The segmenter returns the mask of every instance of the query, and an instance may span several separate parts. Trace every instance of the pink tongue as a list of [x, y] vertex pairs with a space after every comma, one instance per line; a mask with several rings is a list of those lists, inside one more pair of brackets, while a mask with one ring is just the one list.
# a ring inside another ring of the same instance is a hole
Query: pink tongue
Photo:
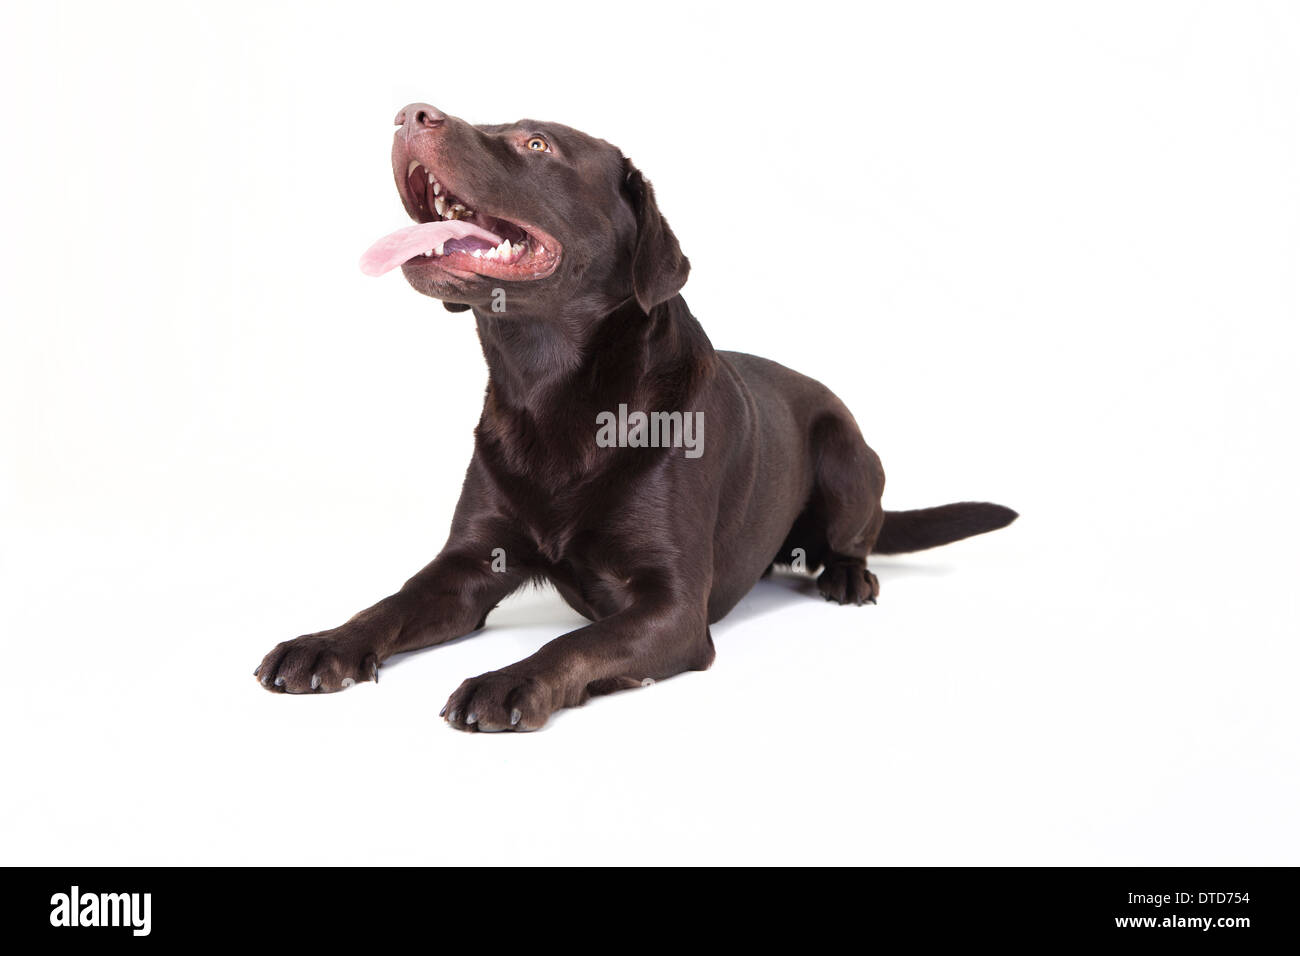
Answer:
[[494, 246], [499, 245], [503, 239], [480, 227], [460, 220], [416, 224], [396, 231], [374, 243], [361, 258], [360, 264], [362, 272], [371, 276], [379, 276], [397, 267], [406, 261], [431, 249], [438, 255], [442, 254], [443, 244], [449, 240], [470, 237], [475, 237], [488, 241]]

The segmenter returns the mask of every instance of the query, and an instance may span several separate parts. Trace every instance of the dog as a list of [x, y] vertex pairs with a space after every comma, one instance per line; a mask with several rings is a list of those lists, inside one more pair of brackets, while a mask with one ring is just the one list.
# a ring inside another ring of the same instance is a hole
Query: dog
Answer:
[[254, 672], [267, 690], [288, 693], [332, 692], [373, 679], [386, 658], [479, 631], [498, 602], [527, 583], [548, 581], [590, 624], [559, 637], [522, 661], [463, 681], [440, 713], [453, 728], [465, 731], [534, 731], [556, 711], [604, 694], [709, 667], [716, 656], [710, 630], [775, 565], [820, 569], [815, 585], [828, 601], [851, 605], [874, 604], [880, 589], [867, 557], [929, 548], [1003, 527], [1018, 517], [1009, 507], [973, 501], [899, 513], [881, 509], [884, 471], [844, 403], [820, 383], [761, 357], [716, 350], [680, 294], [691, 268], [642, 173], [613, 145], [564, 125], [526, 120], [506, 125], [474, 125], [420, 102], [398, 112], [391, 159], [398, 192], [413, 224], [380, 240], [362, 257], [362, 271], [377, 275], [399, 267], [409, 284], [454, 312], [472, 310], [490, 374], [473, 453], [445, 547], [400, 589], [339, 627], [280, 643]]

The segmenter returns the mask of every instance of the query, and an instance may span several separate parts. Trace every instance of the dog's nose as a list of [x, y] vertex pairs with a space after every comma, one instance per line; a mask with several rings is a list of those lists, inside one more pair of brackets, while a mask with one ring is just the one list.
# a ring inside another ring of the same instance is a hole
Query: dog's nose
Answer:
[[435, 107], [424, 103], [413, 103], [403, 108], [397, 115], [395, 119], [395, 125], [403, 127], [403, 132], [408, 136], [427, 129], [436, 129], [445, 123], [447, 116]]

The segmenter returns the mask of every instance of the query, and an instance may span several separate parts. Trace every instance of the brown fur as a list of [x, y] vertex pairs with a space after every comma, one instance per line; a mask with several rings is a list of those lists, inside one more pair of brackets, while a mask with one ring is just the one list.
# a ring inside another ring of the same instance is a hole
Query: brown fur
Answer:
[[[690, 268], [645, 179], [614, 146], [566, 127], [526, 120], [507, 126], [474, 126], [417, 103], [401, 113], [393, 152], [399, 187], [410, 155], [454, 180], [456, 194], [490, 206], [491, 214], [539, 225], [563, 246], [559, 266], [545, 279], [511, 282], [446, 274], [434, 262], [403, 266], [411, 285], [458, 310], [472, 307], [490, 374], [475, 447], [447, 543], [437, 557], [398, 591], [334, 630], [286, 641], [269, 652], [256, 672], [267, 689], [293, 693], [336, 690], [351, 682], [377, 678], [378, 665], [393, 654], [438, 644], [477, 630], [497, 603], [530, 580], [548, 580], [591, 624], [557, 638], [522, 662], [464, 681], [442, 712], [458, 730], [533, 730], [557, 709], [580, 704], [590, 696], [708, 667], [715, 655], [708, 625], [726, 615], [773, 564], [790, 564], [800, 548], [825, 598], [844, 604], [875, 603], [879, 583], [866, 566], [869, 553], [929, 547], [1004, 526], [1016, 513], [996, 505], [970, 503], [892, 514], [881, 509], [884, 471], [846, 407], [823, 385], [773, 362], [741, 353], [716, 352], [680, 294]], [[703, 412], [703, 455], [689, 459], [681, 448], [597, 447], [597, 415], [622, 404], [632, 410]], [[542, 157], [519, 152], [520, 138], [543, 135], [556, 149]], [[491, 289], [505, 286], [509, 305], [505, 314], [491, 311]], [[492, 570], [494, 549], [504, 550], [507, 570]]]

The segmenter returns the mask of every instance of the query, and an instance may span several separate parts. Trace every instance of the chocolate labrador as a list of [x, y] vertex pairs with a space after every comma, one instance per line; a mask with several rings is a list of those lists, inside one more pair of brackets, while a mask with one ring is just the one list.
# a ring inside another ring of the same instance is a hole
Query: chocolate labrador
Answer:
[[529, 581], [549, 581], [590, 624], [557, 638], [521, 662], [463, 681], [441, 712], [454, 729], [483, 731], [536, 731], [554, 711], [606, 693], [709, 667], [715, 655], [710, 629], [776, 564], [820, 571], [815, 584], [828, 601], [854, 605], [874, 603], [879, 589], [867, 556], [924, 549], [1003, 527], [1017, 514], [987, 502], [887, 513], [880, 504], [885, 474], [846, 406], [823, 385], [764, 358], [715, 350], [680, 294], [690, 268], [646, 178], [615, 146], [566, 126], [528, 120], [506, 125], [472, 125], [422, 103], [399, 112], [391, 161], [405, 211], [416, 223], [378, 241], [362, 258], [362, 270], [377, 275], [400, 266], [409, 284], [454, 311], [473, 310], [490, 375], [473, 453], [445, 548], [398, 591], [334, 629], [280, 643], [254, 672], [266, 689], [290, 694], [335, 691], [378, 676], [379, 665], [395, 654], [446, 642], [480, 629], [496, 604]]

